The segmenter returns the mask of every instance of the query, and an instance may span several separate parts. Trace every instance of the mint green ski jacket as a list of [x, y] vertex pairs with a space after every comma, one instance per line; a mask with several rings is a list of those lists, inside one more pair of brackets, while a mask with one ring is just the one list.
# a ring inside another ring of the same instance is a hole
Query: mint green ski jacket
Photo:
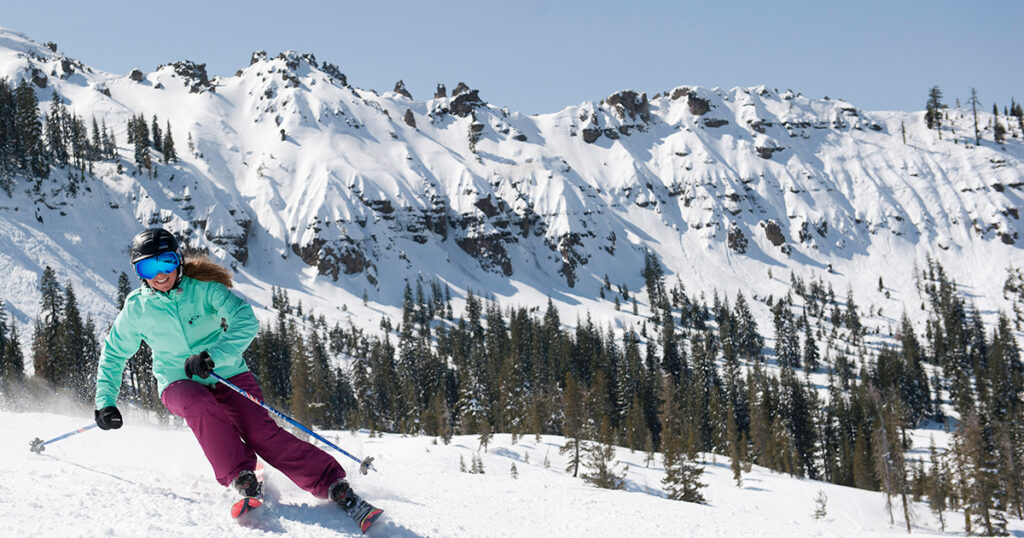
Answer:
[[[252, 307], [219, 282], [206, 282], [183, 276], [179, 286], [167, 292], [158, 292], [144, 286], [134, 290], [129, 294], [105, 341], [98, 367], [95, 403], [97, 409], [116, 405], [126, 361], [137, 351], [143, 339], [152, 350], [153, 358], [152, 368], [160, 393], [173, 382], [185, 379], [184, 364], [188, 357], [206, 350], [215, 364], [215, 373], [225, 378], [249, 371], [241, 355], [256, 336], [259, 326]], [[217, 382], [211, 377], [204, 380], [194, 376], [193, 381], [212, 386]]]

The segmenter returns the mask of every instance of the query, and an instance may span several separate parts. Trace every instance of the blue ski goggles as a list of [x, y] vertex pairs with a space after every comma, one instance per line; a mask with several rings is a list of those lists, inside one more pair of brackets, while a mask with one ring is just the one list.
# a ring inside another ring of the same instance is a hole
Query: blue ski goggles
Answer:
[[159, 274], [172, 272], [180, 266], [181, 262], [179, 255], [175, 252], [166, 252], [139, 261], [134, 264], [135, 270], [138, 276], [143, 279], [150, 279], [154, 278]]

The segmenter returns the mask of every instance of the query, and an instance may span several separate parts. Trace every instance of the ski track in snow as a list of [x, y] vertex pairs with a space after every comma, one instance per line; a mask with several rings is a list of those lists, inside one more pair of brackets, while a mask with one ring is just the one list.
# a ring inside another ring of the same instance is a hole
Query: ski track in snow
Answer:
[[[707, 506], [673, 501], [662, 497], [660, 458], [649, 468], [644, 468], [645, 453], [618, 448], [616, 458], [629, 464], [626, 491], [599, 490], [564, 472], [565, 458], [559, 455], [560, 436], [521, 437], [515, 445], [508, 434], [496, 435], [486, 452], [480, 452], [476, 436], [456, 436], [449, 445], [434, 444], [434, 438], [391, 435], [371, 439], [366, 432], [328, 432], [327, 436], [356, 455], [374, 455], [379, 472], [348, 476], [355, 490], [386, 512], [367, 535], [382, 537], [420, 537], [617, 536], [674, 537], [678, 536], [825, 537], [906, 535], [900, 515], [890, 527], [882, 494], [790, 477], [756, 467], [744, 476], [742, 489], [735, 486], [727, 458], [717, 457], [704, 463]], [[268, 466], [266, 505], [240, 522], [229, 518], [234, 495], [218, 484], [191, 433], [184, 426], [156, 426], [143, 414], [127, 410], [125, 427], [116, 431], [91, 430], [47, 446], [41, 455], [27, 450], [32, 438], [50, 439], [89, 423], [85, 410], [71, 415], [0, 411], [0, 423], [3, 427], [0, 492], [0, 516], [7, 536], [148, 536], [361, 536], [355, 522], [328, 501], [313, 498]], [[924, 504], [917, 503], [914, 535], [938, 535], [938, 522]], [[813, 519], [814, 499], [820, 489], [828, 495], [828, 517], [820, 522]], [[460, 457], [468, 467], [474, 454], [482, 456], [485, 475], [459, 472]], [[962, 514], [946, 513], [950, 532], [962, 532]], [[1012, 519], [1010, 531], [1024, 536], [1024, 524]], [[511, 463], [517, 466], [518, 479], [511, 478]], [[338, 458], [351, 471], [348, 458]]]

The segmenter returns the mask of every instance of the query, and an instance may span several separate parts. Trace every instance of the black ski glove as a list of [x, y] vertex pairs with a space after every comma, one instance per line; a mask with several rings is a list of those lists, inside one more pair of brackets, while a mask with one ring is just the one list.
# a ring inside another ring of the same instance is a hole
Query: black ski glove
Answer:
[[123, 425], [123, 421], [122, 416], [116, 406], [108, 406], [95, 411], [95, 421], [99, 428], [103, 430], [118, 429]]
[[213, 371], [215, 366], [213, 361], [208, 352], [204, 350], [200, 353], [189, 357], [186, 361], [184, 368], [185, 374], [190, 380], [194, 375], [206, 380]]

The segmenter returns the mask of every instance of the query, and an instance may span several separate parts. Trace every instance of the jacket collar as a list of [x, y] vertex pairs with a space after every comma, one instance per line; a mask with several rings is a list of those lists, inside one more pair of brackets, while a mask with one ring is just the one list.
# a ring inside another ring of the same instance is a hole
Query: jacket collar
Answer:
[[182, 275], [177, 284], [171, 289], [166, 292], [161, 292], [153, 289], [143, 281], [142, 290], [142, 294], [147, 297], [156, 297], [164, 299], [172, 299], [184, 293], [184, 289], [187, 285], [191, 285], [192, 278]]

